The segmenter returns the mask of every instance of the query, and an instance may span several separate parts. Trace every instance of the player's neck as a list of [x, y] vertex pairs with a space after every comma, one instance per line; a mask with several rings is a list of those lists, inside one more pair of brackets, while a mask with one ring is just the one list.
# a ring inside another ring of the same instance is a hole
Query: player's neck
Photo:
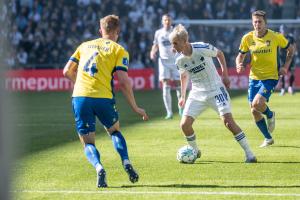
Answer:
[[116, 38], [116, 36], [112, 34], [102, 34], [102, 38], [111, 40], [115, 42], [117, 41]]
[[268, 30], [266, 29], [265, 29], [261, 31], [255, 31], [255, 36], [259, 38], [261, 38], [265, 36], [267, 34]]
[[193, 52], [192, 47], [190, 43], [187, 43], [183, 51], [181, 52], [186, 56], [191, 56], [192, 54], [192, 50]]

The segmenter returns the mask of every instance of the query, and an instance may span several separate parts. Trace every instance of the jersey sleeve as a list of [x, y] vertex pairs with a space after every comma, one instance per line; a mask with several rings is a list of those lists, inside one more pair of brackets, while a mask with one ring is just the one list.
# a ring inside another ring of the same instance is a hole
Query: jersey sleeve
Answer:
[[242, 37], [239, 49], [239, 52], [243, 54], [247, 53], [249, 50], [249, 48], [246, 35]]
[[290, 43], [283, 35], [283, 34], [280, 33], [278, 34], [277, 35], [278, 46], [284, 49], [287, 49], [288, 48]]
[[69, 60], [70, 60], [78, 64], [80, 59], [80, 52], [81, 44], [72, 55]]
[[183, 67], [182, 62], [179, 61], [181, 60], [176, 59], [175, 64], [180, 74], [184, 73], [185, 72], [184, 65]]
[[128, 71], [129, 59], [129, 54], [126, 50], [122, 48], [122, 49], [119, 50], [117, 56], [116, 64], [115, 68], [116, 72], [118, 70], [126, 71], [126, 72]]
[[199, 52], [201, 52], [202, 55], [209, 57], [216, 57], [217, 55], [217, 53], [218, 49], [212, 45], [208, 43], [197, 43], [192, 45], [195, 50]]

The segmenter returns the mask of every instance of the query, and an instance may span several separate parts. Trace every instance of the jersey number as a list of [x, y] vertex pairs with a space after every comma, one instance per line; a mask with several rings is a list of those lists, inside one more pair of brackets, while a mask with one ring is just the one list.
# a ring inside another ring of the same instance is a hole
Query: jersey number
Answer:
[[98, 71], [97, 67], [95, 62], [91, 63], [98, 54], [98, 52], [94, 52], [96, 53], [92, 53], [94, 54], [88, 59], [83, 68], [84, 71], [89, 73], [90, 76], [94, 77], [95, 73], [99, 72]]

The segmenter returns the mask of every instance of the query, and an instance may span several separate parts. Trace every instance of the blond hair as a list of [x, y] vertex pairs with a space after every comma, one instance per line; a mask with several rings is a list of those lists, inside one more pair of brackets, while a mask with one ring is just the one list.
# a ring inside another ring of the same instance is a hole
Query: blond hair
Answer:
[[170, 34], [169, 36], [169, 40], [171, 41], [175, 38], [178, 38], [182, 40], [188, 41], [188, 33], [184, 26], [182, 24], [178, 24], [173, 30]]
[[106, 16], [101, 19], [100, 20], [100, 25], [101, 29], [107, 33], [110, 33], [120, 29], [120, 21], [118, 16], [114, 15], [108, 15]]

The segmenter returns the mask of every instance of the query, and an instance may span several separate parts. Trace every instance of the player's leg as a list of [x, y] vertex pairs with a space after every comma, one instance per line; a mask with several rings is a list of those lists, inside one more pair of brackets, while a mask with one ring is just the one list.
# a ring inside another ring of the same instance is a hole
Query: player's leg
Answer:
[[129, 159], [126, 141], [122, 134], [120, 130], [119, 123], [120, 122], [116, 122], [113, 126], [108, 129], [107, 130], [109, 134], [110, 134], [112, 139], [113, 145], [115, 149], [118, 153], [120, 156], [122, 163], [123, 166], [129, 177], [129, 180], [133, 183], [137, 182], [139, 178], [139, 176], [137, 172], [134, 169]]
[[290, 94], [294, 94], [293, 86], [295, 79], [295, 67], [291, 67], [289, 68], [290, 70], [289, 84], [288, 91]]
[[285, 93], [285, 76], [282, 76], [281, 79], [281, 85], [280, 96], [283, 96]]
[[257, 162], [255, 157], [250, 148], [247, 141], [245, 134], [241, 129], [236, 123], [233, 118], [231, 112], [230, 97], [225, 87], [220, 87], [212, 96], [211, 94], [212, 97], [207, 100], [210, 106], [211, 107], [218, 113], [222, 120], [226, 128], [231, 131], [237, 141], [245, 152], [246, 162], [249, 163]]
[[107, 187], [106, 178], [106, 174], [102, 164], [100, 160], [100, 154], [95, 145], [95, 117], [92, 108], [92, 103], [93, 103], [91, 98], [79, 97], [75, 97], [72, 101], [73, 110], [75, 115], [76, 127], [80, 140], [83, 145], [85, 154], [89, 162], [93, 165], [96, 170], [97, 174], [97, 187]]
[[244, 151], [245, 152], [246, 160], [245, 162], [248, 163], [252, 163], [257, 162], [256, 158], [251, 150], [249, 145], [245, 134], [241, 129], [236, 123], [233, 118], [231, 113], [227, 113], [223, 115], [222, 114], [221, 118], [223, 122], [227, 129], [231, 131], [235, 138], [235, 139], [240, 145]]
[[[272, 112], [269, 108], [266, 103], [271, 95], [278, 81], [274, 80], [269, 81], [271, 82], [259, 81], [255, 80], [255, 81], [252, 80], [254, 84], [252, 85], [252, 89], [249, 85], [249, 96], [248, 96], [251, 107], [251, 112], [255, 121], [257, 126], [263, 135], [264, 135], [265, 139], [261, 146], [259, 147], [265, 147], [273, 144], [274, 142], [273, 137], [272, 139], [271, 132], [274, 130], [275, 126], [275, 112]], [[265, 119], [262, 114], [266, 115], [267, 119], [267, 124]]]
[[166, 119], [171, 119], [173, 118], [172, 103], [171, 88], [170, 81], [169, 79], [165, 79], [163, 80], [162, 81], [163, 97], [164, 104], [167, 114], [165, 118]]
[[252, 106], [255, 110], [260, 112], [265, 115], [267, 119], [268, 130], [271, 134], [274, 131], [275, 127], [275, 112], [271, 111], [269, 107], [267, 106], [267, 102], [268, 102], [270, 97], [274, 90], [278, 82], [277, 80], [262, 80], [264, 81], [260, 81], [261, 85], [259, 90], [257, 94], [256, 94], [252, 103]]
[[184, 108], [183, 113], [180, 124], [181, 129], [184, 134], [185, 137], [188, 144], [194, 148], [197, 153], [197, 157], [200, 158], [201, 154], [201, 152], [196, 141], [196, 135], [192, 126], [194, 121], [198, 115], [199, 115], [205, 110], [207, 106], [205, 103], [205, 102], [200, 101], [190, 98], [188, 98]]
[[[119, 155], [121, 159], [122, 164], [124, 168], [128, 174], [131, 182], [137, 182], [138, 180], [138, 175], [134, 170], [129, 159], [126, 141], [122, 134], [120, 130], [120, 127], [118, 119], [118, 113], [115, 105], [115, 101], [112, 99], [103, 99], [96, 105], [95, 106], [95, 112], [98, 118], [104, 126], [111, 137], [113, 145], [115, 149]], [[128, 173], [128, 169], [129, 167], [129, 171]]]
[[162, 85], [162, 92], [164, 105], [167, 113], [165, 119], [172, 119], [173, 115], [172, 109], [172, 105], [171, 88], [170, 81], [171, 75], [170, 70], [164, 62], [163, 60], [159, 59], [159, 80], [161, 81]]

